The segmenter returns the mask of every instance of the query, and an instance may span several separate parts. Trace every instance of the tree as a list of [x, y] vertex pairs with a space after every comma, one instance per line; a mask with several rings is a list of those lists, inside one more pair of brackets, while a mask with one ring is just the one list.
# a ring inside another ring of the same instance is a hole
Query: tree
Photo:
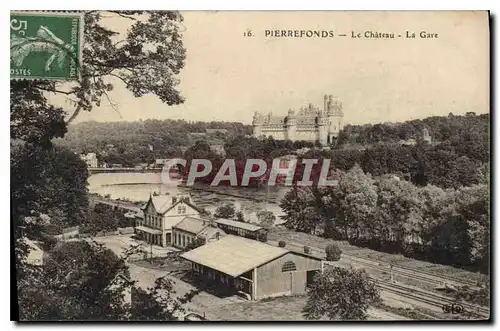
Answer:
[[110, 206], [102, 204], [96, 204], [93, 210], [89, 212], [86, 222], [82, 226], [80, 230], [83, 233], [89, 233], [95, 235], [101, 231], [114, 231], [124, 223], [125, 218], [123, 212], [114, 209]]
[[488, 273], [490, 268], [489, 264], [490, 250], [491, 231], [490, 204], [490, 187], [486, 185], [476, 185], [468, 189], [466, 188], [462, 189], [458, 197], [459, 205], [458, 211], [468, 222], [468, 237], [471, 242], [470, 253], [471, 262], [479, 266], [482, 272]]
[[112, 287], [115, 278], [119, 273], [128, 276], [128, 271], [124, 261], [120, 259], [111, 251], [98, 244], [92, 244], [83, 241], [64, 243], [51, 252], [46, 260], [45, 264], [38, 272], [37, 277], [29, 278], [22, 281], [32, 286], [19, 286], [18, 291], [21, 320], [79, 320], [83, 319], [106, 320], [116, 320], [123, 319], [125, 315], [125, 309], [122, 294], [123, 290], [122, 286]]
[[258, 221], [261, 226], [265, 228], [269, 228], [273, 226], [276, 219], [276, 217], [272, 212], [264, 210], [260, 211], [256, 214]]
[[40, 240], [44, 240], [41, 233], [42, 228], [45, 224], [42, 220], [44, 214], [50, 219], [51, 226], [59, 228], [81, 224], [85, 219], [87, 214], [88, 202], [86, 185], [87, 177], [87, 170], [84, 162], [79, 159], [75, 154], [60, 148], [52, 148], [48, 149], [38, 144], [30, 143], [17, 143], [12, 146], [11, 153], [11, 219], [13, 226], [15, 242], [16, 262], [18, 269], [18, 277], [23, 277], [24, 260], [28, 252], [24, 242], [25, 237]]
[[310, 254], [311, 249], [309, 248], [311, 247], [305, 246], [304, 245], [303, 250], [305, 254]]
[[380, 296], [377, 289], [364, 270], [356, 270], [349, 268], [332, 267], [326, 269], [321, 273], [317, 274], [312, 285], [308, 290], [308, 299], [306, 305], [303, 310], [306, 319], [313, 320], [326, 317], [331, 320], [362, 320], [367, 318], [366, 312], [370, 305], [380, 302]]
[[279, 241], [278, 246], [283, 248], [284, 247], [286, 246], [286, 242], [284, 241]]
[[[179, 81], [175, 78], [184, 64], [185, 52], [180, 34], [179, 23], [182, 19], [177, 12], [158, 12], [129, 11], [109, 12], [131, 24], [120, 41], [120, 32], [110, 30], [102, 22], [102, 12], [89, 10], [85, 15], [85, 41], [81, 66], [81, 80], [70, 84], [46, 80], [26, 81], [12, 81], [10, 85], [11, 115], [11, 220], [14, 230], [16, 266], [20, 307], [23, 319], [55, 318], [60, 319], [83, 319], [87, 318], [112, 319], [122, 315], [113, 308], [118, 299], [114, 293], [110, 294], [103, 286], [109, 283], [109, 278], [103, 280], [98, 271], [82, 271], [81, 284], [68, 284], [58, 278], [51, 284], [53, 277], [60, 277], [63, 271], [70, 279], [77, 271], [79, 266], [70, 264], [59, 271], [53, 268], [54, 275], [44, 275], [44, 271], [34, 270], [24, 262], [28, 252], [24, 238], [38, 236], [41, 216], [51, 214], [53, 220], [66, 224], [79, 223], [81, 215], [86, 215], [86, 196], [81, 194], [85, 187], [86, 179], [81, 162], [74, 154], [54, 149], [51, 139], [63, 137], [67, 130], [67, 125], [82, 111], [90, 111], [95, 106], [100, 106], [103, 97], [114, 107], [108, 94], [116, 83], [122, 83], [136, 98], [151, 93], [169, 105], [178, 104], [183, 101], [176, 89]], [[51, 93], [67, 97], [67, 101], [76, 107], [66, 121], [64, 109], [52, 105], [46, 95]], [[94, 261], [81, 261], [83, 265], [98, 264], [109, 254], [98, 248], [94, 255]], [[102, 304], [101, 299], [111, 304]], [[55, 206], [54, 201], [59, 202], [60, 206]], [[96, 293], [95, 288], [103, 293]], [[110, 266], [104, 265], [103, 270]]]
[[490, 183], [490, 165], [487, 161], [486, 163], [483, 163], [478, 169], [478, 180], [479, 184], [484, 184], [489, 185]]
[[286, 193], [284, 198], [280, 201], [280, 206], [285, 214], [282, 218], [286, 221], [285, 225], [287, 228], [302, 232], [311, 233], [315, 233], [317, 229], [324, 224], [324, 213], [322, 212], [323, 204], [322, 200], [323, 192], [315, 187], [300, 187], [295, 186]]
[[336, 261], [340, 260], [342, 252], [340, 248], [336, 245], [334, 244], [330, 244], [325, 247], [326, 259], [328, 261]]
[[379, 239], [382, 247], [392, 247], [399, 252], [403, 252], [405, 242], [413, 236], [415, 231], [422, 228], [422, 200], [418, 193], [417, 187], [409, 182], [390, 176], [385, 176], [380, 179], [378, 186], [378, 192], [377, 211], [375, 221], [379, 229], [380, 236]]
[[191, 290], [181, 297], [176, 297], [173, 287], [175, 283], [173, 280], [165, 276], [156, 279], [154, 285], [145, 290], [141, 288], [132, 287], [132, 300], [130, 312], [130, 320], [149, 321], [170, 321], [181, 320], [182, 316], [185, 312], [184, 305], [191, 300], [194, 296], [200, 292], [199, 290]]
[[345, 239], [353, 238], [358, 240], [361, 236], [367, 238], [373, 231], [372, 226], [373, 220], [373, 216], [377, 202], [377, 194], [374, 182], [369, 174], [365, 174], [359, 165], [355, 164], [348, 172], [341, 174], [339, 182], [340, 200], [334, 198], [334, 201], [341, 202], [336, 207], [342, 216], [338, 223], [344, 223], [345, 235]]
[[235, 208], [234, 204], [227, 204], [217, 208], [214, 214], [215, 219], [216, 218], [220, 218], [231, 219], [235, 217]]
[[[198, 291], [191, 291], [180, 297], [176, 297], [173, 287], [173, 281], [165, 277], [157, 279], [152, 287], [144, 290], [135, 286], [135, 282], [129, 279], [129, 271], [125, 259], [127, 255], [132, 254], [133, 248], [122, 257], [116, 256], [113, 252], [102, 245], [92, 242], [79, 241], [63, 243], [51, 251], [43, 266], [35, 270], [29, 277], [22, 280], [23, 284], [18, 287], [20, 319], [29, 321], [38, 320], [176, 320], [179, 313], [183, 311], [182, 306], [191, 299]], [[126, 300], [125, 295], [128, 291], [132, 291], [131, 302]]]
[[241, 222], [245, 222], [244, 215], [243, 211], [240, 210], [235, 213], [235, 220]]
[[111, 13], [130, 23], [124, 38], [117, 42], [112, 39], [117, 36], [118, 32], [110, 30], [103, 25], [102, 13], [98, 11], [90, 11], [85, 13], [85, 47], [83, 52], [82, 79], [80, 83], [68, 91], [61, 91], [55, 87], [46, 89], [51, 92], [74, 95], [78, 98], [75, 111], [67, 122], [72, 121], [81, 110], [90, 111], [94, 105], [100, 105], [102, 97], [106, 97], [113, 107], [107, 93], [113, 88], [110, 79], [116, 82], [122, 82], [128, 90], [138, 97], [148, 94], [153, 94], [169, 105], [182, 104], [183, 100], [176, 88], [179, 82], [175, 77], [183, 67], [186, 53], [182, 41], [179, 22], [183, 19], [177, 12], [167, 11], [116, 11]]

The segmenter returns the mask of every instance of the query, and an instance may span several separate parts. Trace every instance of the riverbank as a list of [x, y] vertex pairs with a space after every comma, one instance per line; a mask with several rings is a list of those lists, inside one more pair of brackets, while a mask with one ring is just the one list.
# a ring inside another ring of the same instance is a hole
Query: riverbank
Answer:
[[[199, 191], [217, 194], [232, 197], [250, 200], [261, 203], [279, 204], [278, 197], [274, 195], [277, 193], [279, 194], [279, 190], [273, 189], [265, 193], [263, 188], [239, 188], [236, 191], [235, 188], [228, 186], [220, 186], [214, 187], [207, 185], [202, 185], [198, 184], [193, 186], [189, 186], [182, 184], [177, 186], [178, 188], [188, 190]], [[275, 196], [270, 196], [271, 193]], [[249, 190], [246, 192], [242, 190]]]

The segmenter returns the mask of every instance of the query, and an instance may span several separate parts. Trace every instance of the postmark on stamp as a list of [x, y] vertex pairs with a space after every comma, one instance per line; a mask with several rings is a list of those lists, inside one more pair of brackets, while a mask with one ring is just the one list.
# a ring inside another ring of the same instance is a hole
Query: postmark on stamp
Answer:
[[10, 19], [10, 79], [40, 79], [63, 80], [79, 80], [83, 46], [83, 14], [79, 13], [28, 12], [11, 12]]

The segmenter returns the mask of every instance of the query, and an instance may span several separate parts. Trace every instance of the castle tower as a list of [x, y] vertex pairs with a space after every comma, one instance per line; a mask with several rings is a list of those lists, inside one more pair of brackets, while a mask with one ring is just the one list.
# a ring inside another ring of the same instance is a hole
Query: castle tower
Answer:
[[338, 136], [344, 125], [343, 120], [343, 106], [341, 101], [334, 99], [331, 94], [328, 98], [328, 104], [327, 102], [328, 108], [327, 112], [328, 120], [328, 137], [327, 139], [330, 144]]
[[288, 114], [288, 115], [285, 120], [285, 131], [286, 129], [285, 135], [285, 139], [294, 141], [296, 136], [296, 132], [297, 124], [295, 113], [293, 110], [289, 109]]
[[258, 137], [262, 136], [262, 132], [263, 120], [261, 115], [259, 112], [255, 112], [254, 115], [252, 123], [253, 129], [253, 135], [254, 137]]
[[328, 143], [328, 118], [324, 112], [320, 111], [318, 112], [317, 121], [317, 125], [318, 129], [317, 134], [317, 138], [316, 140], [323, 145], [327, 145]]
[[424, 127], [422, 131], [423, 140], [429, 143], [429, 145], [432, 141], [432, 139], [427, 128]]

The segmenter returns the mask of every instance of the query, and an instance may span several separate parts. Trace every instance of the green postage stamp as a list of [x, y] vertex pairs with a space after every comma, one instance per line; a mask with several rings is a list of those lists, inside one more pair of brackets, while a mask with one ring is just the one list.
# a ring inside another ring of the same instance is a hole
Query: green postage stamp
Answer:
[[79, 13], [29, 12], [11, 12], [10, 19], [10, 79], [45, 79], [70, 81], [79, 79], [81, 66], [83, 43], [83, 14]]

